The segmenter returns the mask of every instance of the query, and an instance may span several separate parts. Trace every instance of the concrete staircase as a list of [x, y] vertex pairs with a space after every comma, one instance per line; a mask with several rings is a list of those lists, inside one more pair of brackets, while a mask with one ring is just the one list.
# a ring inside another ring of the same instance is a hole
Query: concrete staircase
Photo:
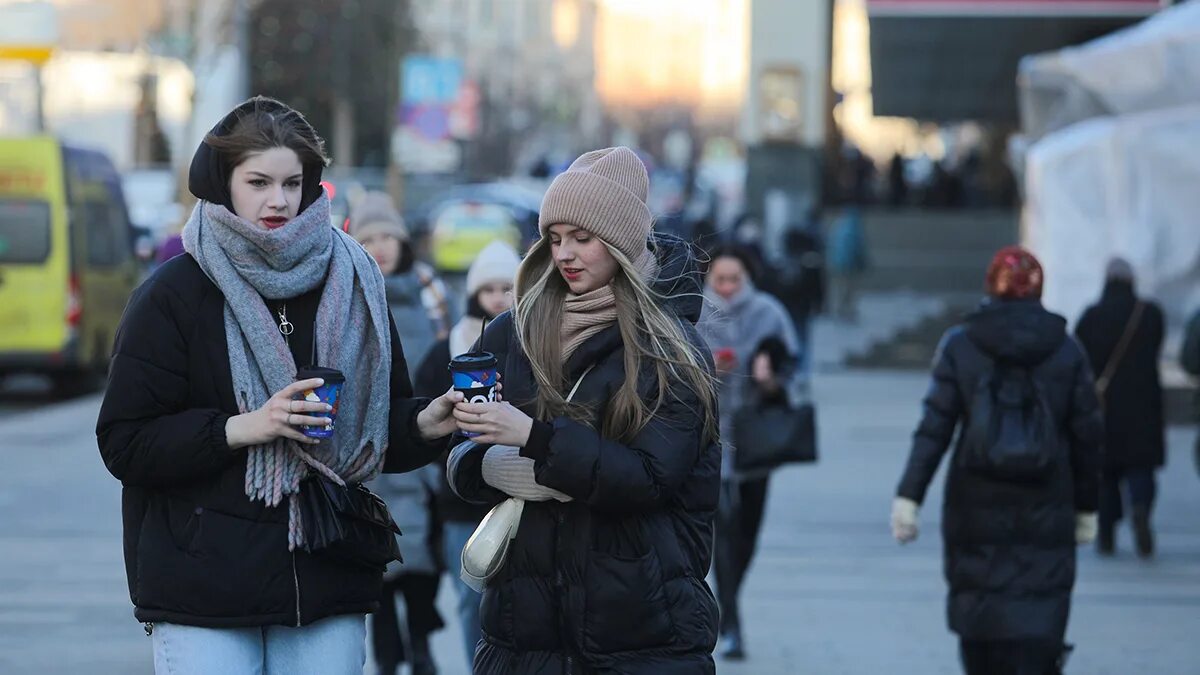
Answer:
[[863, 212], [863, 217], [870, 267], [862, 282], [865, 290], [894, 291], [903, 289], [925, 293], [978, 296], [982, 293], [984, 273], [994, 253], [1003, 246], [1014, 244], [1018, 239], [1017, 214], [1011, 210], [977, 210], [961, 211], [906, 209], [869, 209]]
[[[982, 297], [984, 272], [996, 250], [1018, 240], [1017, 214], [1013, 211], [940, 211], [869, 209], [862, 213], [871, 267], [862, 280], [858, 309], [859, 321], [852, 324], [821, 318], [813, 328], [816, 343], [815, 364], [820, 368], [906, 369], [928, 370], [942, 334], [973, 309]], [[1166, 418], [1169, 424], [1197, 424], [1196, 388], [1191, 379], [1181, 374], [1175, 363], [1163, 363], [1163, 376]]]

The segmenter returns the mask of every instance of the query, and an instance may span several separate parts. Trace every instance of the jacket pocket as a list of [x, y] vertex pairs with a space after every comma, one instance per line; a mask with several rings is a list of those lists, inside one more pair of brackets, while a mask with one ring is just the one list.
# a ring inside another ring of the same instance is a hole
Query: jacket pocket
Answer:
[[[285, 525], [247, 520], [208, 509], [192, 509], [193, 518], [163, 516], [160, 520], [151, 515], [157, 508], [151, 507], [139, 546], [139, 606], [204, 617], [236, 617], [288, 613], [294, 613], [294, 588], [290, 554], [287, 549]], [[186, 524], [178, 531], [171, 521], [178, 519]]]
[[664, 590], [661, 566], [654, 551], [636, 557], [625, 557], [592, 551], [588, 564], [585, 595], [584, 648], [590, 652], [604, 654], [665, 646], [671, 642], [673, 630], [667, 599]]

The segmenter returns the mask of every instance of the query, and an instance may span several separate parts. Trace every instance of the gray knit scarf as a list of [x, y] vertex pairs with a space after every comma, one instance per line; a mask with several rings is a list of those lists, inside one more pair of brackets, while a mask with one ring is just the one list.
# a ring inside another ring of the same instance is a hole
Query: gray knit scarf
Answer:
[[314, 327], [318, 365], [340, 369], [347, 381], [339, 397], [335, 434], [317, 445], [303, 446], [289, 439], [280, 439], [248, 449], [245, 489], [247, 496], [273, 507], [289, 496], [289, 550], [305, 543], [297, 495], [301, 480], [313, 470], [340, 484], [366, 481], [379, 474], [387, 447], [391, 361], [389, 318], [382, 276], [376, 264], [355, 240], [330, 225], [329, 201], [324, 195], [280, 229], [269, 230], [240, 218], [218, 203], [198, 202], [183, 232], [184, 247], [225, 296], [224, 323], [234, 390], [240, 412], [257, 410], [276, 392], [296, 380], [295, 361], [263, 298], [274, 300], [295, 297], [324, 284]]

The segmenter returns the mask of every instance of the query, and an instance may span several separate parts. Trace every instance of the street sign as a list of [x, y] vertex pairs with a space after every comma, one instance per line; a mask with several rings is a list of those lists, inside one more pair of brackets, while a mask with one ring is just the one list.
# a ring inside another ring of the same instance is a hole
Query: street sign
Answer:
[[462, 60], [415, 55], [404, 58], [402, 69], [402, 103], [406, 105], [441, 104], [450, 104], [458, 98], [463, 78]]
[[478, 108], [480, 97], [478, 87], [464, 77], [464, 68], [460, 59], [434, 57], [426, 55], [409, 55], [403, 60], [401, 70], [401, 97], [396, 128], [392, 140], [393, 160], [408, 172], [435, 173], [456, 171], [461, 167], [462, 153], [457, 141], [471, 138], [478, 134]]

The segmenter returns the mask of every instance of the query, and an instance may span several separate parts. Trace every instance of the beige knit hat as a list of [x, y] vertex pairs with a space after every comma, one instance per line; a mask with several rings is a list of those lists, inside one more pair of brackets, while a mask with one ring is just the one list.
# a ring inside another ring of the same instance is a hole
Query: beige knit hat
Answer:
[[352, 206], [349, 217], [349, 233], [360, 243], [373, 234], [380, 233], [391, 235], [403, 241], [409, 241], [410, 236], [401, 216], [389, 195], [379, 191], [369, 191], [360, 196]]
[[616, 147], [587, 152], [574, 161], [566, 171], [555, 178], [543, 199], [539, 217], [539, 229], [542, 236], [555, 224], [569, 224], [586, 230], [618, 249], [636, 264], [644, 264], [650, 255], [647, 249], [647, 240], [651, 233], [653, 218], [646, 202], [649, 185], [648, 173], [639, 157], [627, 147]]

